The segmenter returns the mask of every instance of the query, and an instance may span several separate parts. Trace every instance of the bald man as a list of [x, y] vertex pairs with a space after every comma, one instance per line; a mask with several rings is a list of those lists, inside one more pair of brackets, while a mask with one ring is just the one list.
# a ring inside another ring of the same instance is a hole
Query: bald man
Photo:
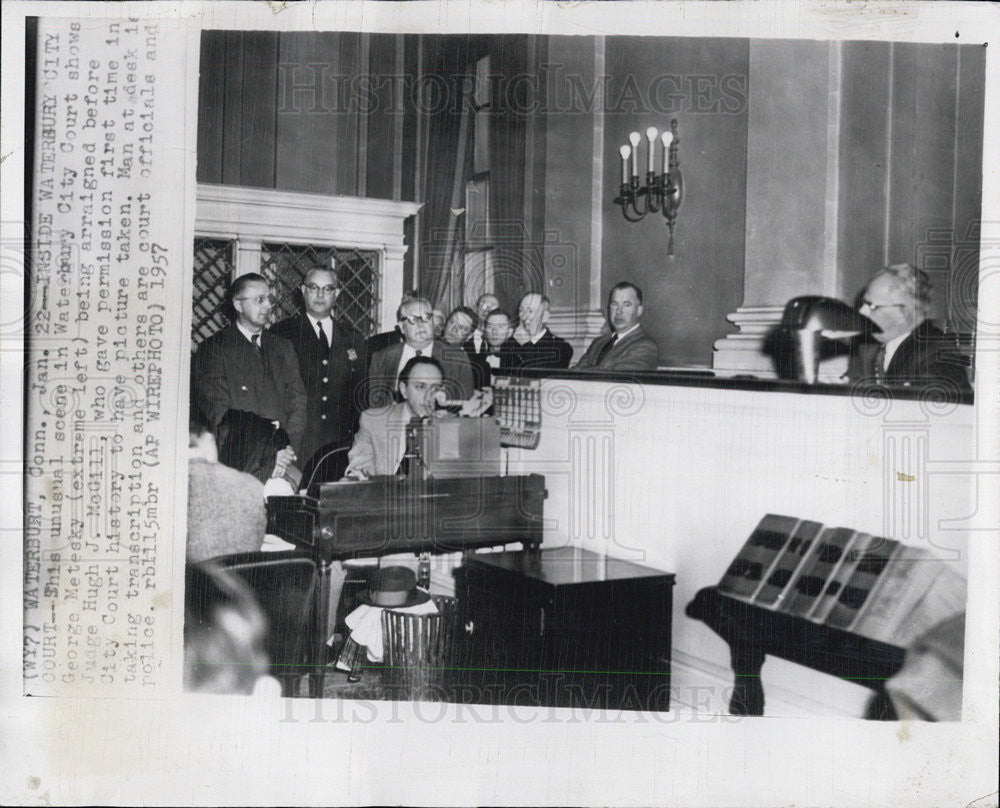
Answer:
[[565, 340], [553, 334], [547, 327], [549, 318], [550, 302], [546, 296], [538, 293], [528, 293], [522, 297], [518, 307], [518, 325], [513, 332], [513, 340], [515, 344], [513, 369], [518, 370], [522, 368], [568, 368], [573, 354], [572, 346]]

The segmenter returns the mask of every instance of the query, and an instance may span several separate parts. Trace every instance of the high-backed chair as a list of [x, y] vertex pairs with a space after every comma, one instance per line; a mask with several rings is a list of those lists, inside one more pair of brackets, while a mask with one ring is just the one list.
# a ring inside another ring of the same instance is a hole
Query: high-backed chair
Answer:
[[307, 490], [310, 495], [314, 495], [320, 483], [337, 481], [342, 478], [347, 468], [350, 444], [329, 444], [316, 451], [303, 469], [301, 488]]
[[[268, 620], [267, 650], [270, 656], [271, 674], [281, 681], [283, 696], [295, 695], [294, 686], [301, 676], [312, 673], [316, 664], [323, 664], [311, 659], [311, 644], [315, 589], [317, 581], [317, 566], [310, 553], [298, 550], [280, 552], [247, 552], [213, 558], [214, 563], [239, 575], [253, 591]], [[313, 690], [313, 677], [310, 677], [310, 695], [320, 695]]]

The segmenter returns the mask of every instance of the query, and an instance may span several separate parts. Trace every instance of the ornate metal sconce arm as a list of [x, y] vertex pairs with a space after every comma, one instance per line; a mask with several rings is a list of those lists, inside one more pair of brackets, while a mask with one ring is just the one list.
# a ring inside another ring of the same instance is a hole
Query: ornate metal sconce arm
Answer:
[[645, 185], [639, 184], [637, 152], [641, 138], [638, 133], [632, 133], [630, 140], [631, 146], [623, 146], [620, 150], [622, 158], [622, 180], [618, 195], [613, 202], [620, 207], [626, 220], [632, 222], [642, 221], [648, 213], [662, 213], [669, 231], [667, 255], [674, 255], [674, 235], [678, 214], [683, 200], [683, 181], [679, 167], [677, 126], [677, 119], [672, 119], [669, 132], [661, 134], [663, 171], [659, 175], [655, 171], [655, 146], [658, 131], [651, 126], [646, 133], [649, 150]]

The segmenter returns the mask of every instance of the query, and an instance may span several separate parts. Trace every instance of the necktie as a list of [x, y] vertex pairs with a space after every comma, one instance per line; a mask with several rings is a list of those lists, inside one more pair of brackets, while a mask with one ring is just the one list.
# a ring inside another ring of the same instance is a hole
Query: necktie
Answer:
[[326, 331], [321, 321], [318, 325], [319, 332], [318, 336], [324, 353], [328, 351], [330, 347], [330, 344], [326, 334]]
[[874, 353], [873, 357], [872, 376], [878, 381], [884, 381], [885, 377], [885, 345], [880, 343], [878, 348]]
[[612, 337], [602, 348], [599, 352], [594, 365], [598, 365], [601, 363], [617, 342], [618, 336], [617, 332], [612, 335]]
[[262, 345], [260, 341], [260, 334], [253, 334], [251, 337], [251, 341], [254, 348], [257, 350], [258, 354], [262, 355], [263, 351]]
[[423, 352], [422, 349], [418, 349], [416, 350], [415, 351], [415, 356], [419, 357], [423, 356]]

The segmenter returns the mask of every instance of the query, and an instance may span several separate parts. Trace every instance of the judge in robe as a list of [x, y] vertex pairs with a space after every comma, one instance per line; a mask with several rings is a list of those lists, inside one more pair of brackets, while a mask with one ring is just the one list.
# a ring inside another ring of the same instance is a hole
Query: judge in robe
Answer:
[[876, 274], [862, 292], [859, 312], [875, 322], [881, 330], [872, 340], [856, 339], [851, 348], [847, 376], [852, 381], [871, 381], [916, 388], [935, 386], [952, 393], [971, 393], [971, 387], [963, 360], [958, 354], [953, 341], [927, 319], [931, 298], [931, 285], [926, 274], [907, 263], [890, 266]]
[[514, 370], [525, 368], [568, 368], [573, 355], [573, 349], [567, 341], [553, 334], [547, 327], [549, 317], [550, 301], [546, 296], [538, 293], [527, 293], [521, 300], [518, 307], [518, 324], [511, 337], [516, 344], [514, 359]]

